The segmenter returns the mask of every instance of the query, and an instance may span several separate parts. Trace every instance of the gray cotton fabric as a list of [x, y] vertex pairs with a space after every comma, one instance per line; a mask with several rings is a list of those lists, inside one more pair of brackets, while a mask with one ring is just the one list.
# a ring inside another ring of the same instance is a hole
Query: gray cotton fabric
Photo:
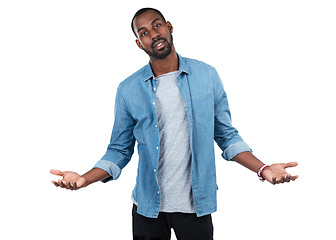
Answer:
[[192, 192], [191, 159], [191, 155], [189, 131], [189, 121], [186, 110], [185, 104], [177, 86], [177, 79], [179, 72], [175, 71], [157, 77], [158, 82], [158, 86], [156, 94], [157, 100], [157, 116], [159, 128], [160, 144], [160, 156], [158, 165], [157, 176], [161, 194], [161, 199], [160, 212], [166, 212], [195, 213], [195, 209]]

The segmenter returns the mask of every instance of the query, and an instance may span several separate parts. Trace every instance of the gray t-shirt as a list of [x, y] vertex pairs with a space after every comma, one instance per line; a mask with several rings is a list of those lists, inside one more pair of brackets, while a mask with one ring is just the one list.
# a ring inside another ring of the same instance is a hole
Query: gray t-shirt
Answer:
[[191, 159], [191, 155], [189, 131], [189, 122], [184, 101], [177, 86], [177, 79], [179, 72], [175, 71], [157, 77], [158, 82], [158, 86], [156, 94], [157, 100], [157, 116], [159, 128], [160, 144], [160, 156], [158, 166], [158, 179], [161, 195], [161, 199], [160, 212], [172, 212], [195, 213], [195, 209], [192, 192]]

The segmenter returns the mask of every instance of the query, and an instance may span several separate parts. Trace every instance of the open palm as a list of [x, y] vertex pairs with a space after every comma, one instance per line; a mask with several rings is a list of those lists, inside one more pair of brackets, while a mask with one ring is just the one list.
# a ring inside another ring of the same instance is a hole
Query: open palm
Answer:
[[50, 170], [50, 173], [56, 175], [61, 176], [64, 178], [62, 180], [54, 181], [51, 182], [56, 186], [72, 190], [76, 190], [80, 188], [85, 187], [86, 183], [86, 182], [85, 178], [81, 177], [80, 175], [75, 172], [65, 171], [63, 172], [59, 170]]
[[298, 175], [292, 176], [290, 175], [292, 174], [287, 173], [285, 169], [289, 167], [294, 167], [298, 165], [298, 163], [296, 162], [291, 162], [287, 163], [283, 163], [273, 164], [266, 168], [262, 171], [262, 175], [264, 179], [273, 184], [275, 184], [293, 181], [299, 177]]

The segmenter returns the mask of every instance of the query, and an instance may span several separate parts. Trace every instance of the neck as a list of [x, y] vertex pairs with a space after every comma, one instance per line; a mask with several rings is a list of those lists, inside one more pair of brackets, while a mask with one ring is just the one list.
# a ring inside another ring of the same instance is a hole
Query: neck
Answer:
[[179, 67], [178, 57], [174, 47], [174, 45], [171, 52], [166, 58], [162, 59], [160, 59], [150, 58], [151, 66], [153, 72], [155, 76], [157, 76], [171, 72], [176, 71], [178, 71]]

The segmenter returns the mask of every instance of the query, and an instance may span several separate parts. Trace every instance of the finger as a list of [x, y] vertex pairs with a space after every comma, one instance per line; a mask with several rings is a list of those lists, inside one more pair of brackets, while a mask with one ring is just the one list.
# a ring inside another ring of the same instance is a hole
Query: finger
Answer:
[[294, 181], [300, 176], [298, 175], [294, 175], [296, 176], [292, 176], [291, 175], [290, 180]]
[[78, 189], [76, 182], [73, 182], [73, 189], [76, 190]]
[[59, 187], [58, 182], [54, 181], [50, 181], [57, 187]]
[[298, 162], [288, 162], [290, 163], [286, 163], [284, 164], [284, 168], [292, 167], [296, 167], [298, 164]]
[[285, 181], [287, 182], [290, 182], [291, 178], [291, 177], [290, 173], [289, 176], [288, 174]]
[[67, 189], [73, 190], [72, 189], [72, 188], [69, 182], [66, 182]]
[[280, 183], [284, 183], [285, 181], [285, 175], [283, 175], [282, 174]]
[[283, 176], [278, 178], [277, 177], [273, 177], [272, 181], [274, 185], [277, 184], [283, 183]]
[[50, 173], [54, 175], [63, 176], [64, 173], [62, 171], [53, 169], [49, 171], [51, 172]]
[[62, 181], [60, 180], [59, 179], [58, 183], [60, 187], [64, 188], [65, 187]]

